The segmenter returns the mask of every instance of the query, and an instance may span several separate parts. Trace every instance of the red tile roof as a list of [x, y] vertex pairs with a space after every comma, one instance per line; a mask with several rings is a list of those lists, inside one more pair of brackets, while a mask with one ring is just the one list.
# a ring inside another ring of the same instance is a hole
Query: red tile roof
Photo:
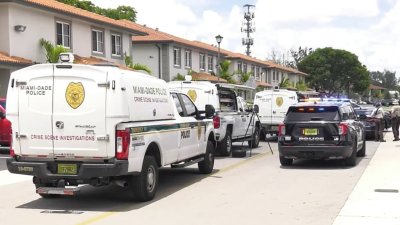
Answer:
[[0, 63], [20, 64], [23, 65], [30, 65], [34, 63], [30, 60], [19, 57], [13, 56], [8, 56], [10, 55], [4, 52], [0, 52]]
[[274, 86], [270, 84], [265, 82], [257, 81], [256, 80], [256, 84], [257, 86], [266, 87], [271, 87]]
[[386, 88], [374, 85], [370, 84], [369, 89], [374, 90], [385, 90]]
[[98, 22], [105, 23], [131, 32], [140, 35], [145, 35], [147, 34], [143, 32], [130, 25], [129, 26], [124, 22], [106, 17], [101, 15], [84, 10], [73, 6], [69, 5], [53, 0], [26, 0], [22, 1], [15, 1], [18, 2], [23, 2], [43, 7], [49, 9], [55, 10], [63, 13], [68, 14], [75, 16], [78, 16], [97, 21]]
[[192, 80], [201, 81], [209, 81], [215, 83], [217, 82], [222, 83], [227, 83], [227, 80], [221, 78], [217, 79], [219, 78], [216, 76], [205, 73], [193, 73], [192, 76]]
[[77, 64], [91, 65], [102, 64], [108, 64], [110, 65], [119, 67], [121, 69], [134, 71], [134, 70], [124, 65], [118, 64], [111, 62], [107, 61], [103, 59], [91, 56], [92, 57], [84, 57], [74, 54], [74, 63]]

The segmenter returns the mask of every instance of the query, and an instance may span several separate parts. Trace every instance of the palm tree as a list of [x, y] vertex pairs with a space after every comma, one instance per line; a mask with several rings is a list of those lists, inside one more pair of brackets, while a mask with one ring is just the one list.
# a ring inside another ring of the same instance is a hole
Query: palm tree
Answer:
[[52, 63], [57, 63], [59, 60], [59, 55], [62, 53], [68, 52], [68, 49], [60, 45], [54, 45], [50, 42], [42, 38], [42, 39], [39, 40], [40, 45], [43, 47], [46, 53], [46, 56], [47, 62]]
[[228, 83], [235, 83], [232, 77], [234, 75], [230, 73], [229, 72], [229, 68], [231, 64], [231, 61], [227, 60], [224, 60], [224, 61], [220, 63], [219, 77], [224, 79], [227, 80]]
[[281, 82], [279, 85], [280, 88], [284, 88], [291, 87], [291, 84], [289, 78], [285, 77]]
[[246, 73], [244, 72], [240, 73], [240, 79], [241, 83], [245, 83], [249, 80], [252, 75], [252, 73], [254, 72], [250, 71]]

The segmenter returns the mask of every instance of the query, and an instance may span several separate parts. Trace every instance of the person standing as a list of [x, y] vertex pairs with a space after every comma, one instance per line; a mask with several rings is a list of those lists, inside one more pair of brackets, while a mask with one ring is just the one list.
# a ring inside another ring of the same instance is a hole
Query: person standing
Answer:
[[392, 141], [399, 141], [399, 135], [400, 117], [400, 106], [393, 106], [391, 111], [391, 115], [392, 131], [394, 136], [394, 140]]
[[383, 137], [384, 123], [384, 111], [380, 102], [375, 105], [376, 107], [376, 109], [374, 114], [375, 122], [375, 141], [386, 142]]

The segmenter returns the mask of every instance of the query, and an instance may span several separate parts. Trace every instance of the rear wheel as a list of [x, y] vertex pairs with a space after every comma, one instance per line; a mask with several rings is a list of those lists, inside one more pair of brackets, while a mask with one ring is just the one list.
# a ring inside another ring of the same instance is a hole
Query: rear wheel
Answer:
[[158, 186], [158, 166], [153, 156], [145, 156], [143, 161], [142, 170], [140, 174], [136, 176], [132, 176], [128, 185], [134, 195], [134, 199], [143, 202], [148, 201], [153, 199], [156, 193]]
[[289, 159], [282, 156], [279, 156], [280, 162], [282, 166], [291, 166], [293, 163], [293, 159]]
[[227, 129], [225, 137], [219, 144], [218, 147], [218, 151], [221, 156], [229, 156], [231, 154], [232, 150], [232, 142], [231, 131], [228, 129]]
[[208, 141], [207, 143], [207, 147], [206, 152], [204, 156], [204, 160], [198, 163], [198, 168], [201, 174], [209, 174], [213, 171], [214, 163], [214, 158], [215, 160], [214, 153], [214, 146], [211, 141]]
[[351, 156], [345, 159], [345, 164], [348, 166], [354, 166], [356, 165], [357, 153], [357, 139], [355, 139], [353, 143], [352, 153]]
[[258, 127], [256, 127], [253, 134], [252, 139], [251, 141], [248, 141], [248, 144], [250, 148], [257, 148], [259, 144], [260, 138], [260, 128]]

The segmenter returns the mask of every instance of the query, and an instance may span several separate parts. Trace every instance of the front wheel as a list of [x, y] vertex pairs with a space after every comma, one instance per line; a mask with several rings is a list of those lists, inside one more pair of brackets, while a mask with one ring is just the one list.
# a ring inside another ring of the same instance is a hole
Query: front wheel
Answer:
[[200, 173], [205, 174], [209, 174], [213, 171], [214, 163], [214, 158], [215, 160], [214, 153], [214, 146], [211, 141], [208, 141], [207, 144], [206, 152], [204, 156], [204, 160], [198, 163], [198, 168]]
[[366, 154], [366, 141], [364, 136], [363, 144], [361, 150], [357, 152], [357, 156], [362, 157], [364, 157]]
[[291, 166], [293, 163], [293, 159], [286, 158], [282, 156], [279, 157], [281, 165], [284, 166]]
[[153, 199], [156, 193], [158, 186], [158, 166], [153, 156], [145, 156], [143, 161], [142, 170], [140, 174], [136, 176], [132, 176], [128, 186], [132, 191], [135, 199], [142, 202], [148, 201]]

